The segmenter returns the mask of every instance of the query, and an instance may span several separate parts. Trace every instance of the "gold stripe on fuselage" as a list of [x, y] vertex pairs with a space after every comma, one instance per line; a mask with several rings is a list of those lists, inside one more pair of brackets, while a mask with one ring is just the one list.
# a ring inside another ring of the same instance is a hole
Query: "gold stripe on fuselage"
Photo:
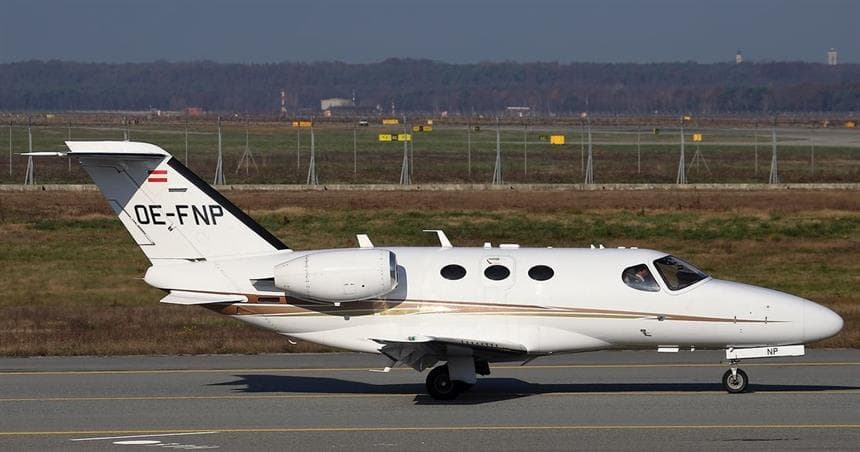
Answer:
[[422, 300], [406, 300], [402, 301], [376, 300], [350, 302], [340, 306], [326, 303], [308, 303], [303, 301], [289, 300], [294, 303], [283, 302], [273, 303], [217, 303], [203, 306], [224, 315], [237, 316], [251, 315], [281, 317], [332, 316], [358, 316], [455, 314], [462, 315], [494, 315], [618, 319], [656, 319], [680, 321], [742, 323], [780, 323], [780, 321], [712, 317], [668, 314], [649, 312], [580, 308], [554, 307], [484, 303], [455, 302]]

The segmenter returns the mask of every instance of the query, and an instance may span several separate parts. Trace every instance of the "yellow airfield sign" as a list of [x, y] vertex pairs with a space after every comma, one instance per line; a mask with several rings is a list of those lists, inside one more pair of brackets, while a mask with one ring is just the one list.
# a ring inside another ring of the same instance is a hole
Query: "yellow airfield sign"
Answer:
[[292, 127], [301, 128], [308, 128], [312, 127], [312, 121], [308, 120], [299, 120], [295, 121], [292, 121]]
[[382, 120], [382, 124], [385, 125], [397, 125], [400, 123], [398, 118], [383, 118]]
[[378, 134], [378, 141], [382, 142], [405, 141], [411, 141], [413, 135], [406, 133], [392, 134], [388, 133]]
[[565, 136], [563, 135], [551, 135], [550, 138], [550, 143], [553, 145], [561, 145], [565, 144]]
[[416, 125], [412, 127], [412, 131], [415, 132], [431, 132], [434, 128], [430, 125]]
[[692, 134], [692, 141], [695, 142], [702, 142], [703, 140], [703, 135], [700, 133], [696, 133]]

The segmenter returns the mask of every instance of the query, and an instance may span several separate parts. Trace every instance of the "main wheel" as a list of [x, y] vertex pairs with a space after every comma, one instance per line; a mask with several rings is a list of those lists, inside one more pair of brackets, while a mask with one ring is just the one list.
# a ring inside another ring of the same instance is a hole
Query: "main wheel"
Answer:
[[426, 382], [427, 391], [432, 398], [439, 400], [451, 400], [457, 397], [459, 390], [458, 386], [450, 378], [447, 364], [435, 368], [430, 371], [427, 377]]
[[747, 374], [742, 369], [737, 369], [736, 373], [734, 376], [731, 370], [726, 371], [723, 376], [722, 381], [725, 390], [730, 393], [740, 393], [745, 392], [749, 381]]

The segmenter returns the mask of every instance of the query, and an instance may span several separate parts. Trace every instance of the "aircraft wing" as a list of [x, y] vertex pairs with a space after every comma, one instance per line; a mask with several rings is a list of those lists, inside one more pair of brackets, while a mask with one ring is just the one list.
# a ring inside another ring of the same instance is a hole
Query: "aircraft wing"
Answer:
[[242, 295], [207, 293], [180, 291], [170, 291], [170, 293], [159, 301], [162, 303], [184, 305], [198, 305], [216, 303], [233, 303], [246, 302], [248, 298]]
[[431, 367], [441, 360], [445, 360], [447, 356], [468, 354], [488, 360], [513, 359], [524, 358], [528, 352], [527, 348], [522, 344], [491, 341], [468, 338], [425, 336], [410, 336], [406, 338], [385, 339], [381, 338], [373, 338], [372, 340], [383, 345], [380, 351], [393, 361], [405, 364], [419, 371]]

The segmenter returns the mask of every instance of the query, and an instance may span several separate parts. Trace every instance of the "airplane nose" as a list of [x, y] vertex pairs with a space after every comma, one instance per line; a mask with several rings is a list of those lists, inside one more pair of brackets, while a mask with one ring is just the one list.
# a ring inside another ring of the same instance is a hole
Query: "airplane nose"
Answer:
[[804, 307], [804, 336], [806, 342], [812, 342], [822, 340], [833, 336], [840, 332], [843, 326], [843, 320], [840, 316], [830, 309], [808, 300]]

